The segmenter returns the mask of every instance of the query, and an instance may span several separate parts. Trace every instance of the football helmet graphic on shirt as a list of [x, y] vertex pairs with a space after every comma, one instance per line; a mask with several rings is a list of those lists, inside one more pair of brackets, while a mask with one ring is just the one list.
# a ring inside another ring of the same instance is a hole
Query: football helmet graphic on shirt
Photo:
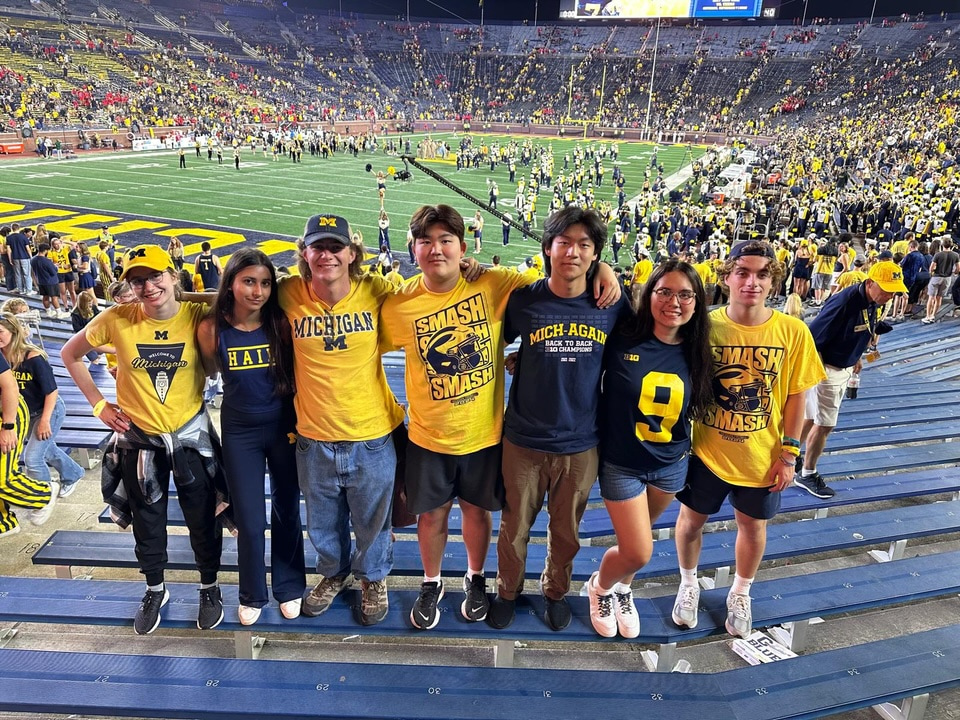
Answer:
[[427, 364], [435, 375], [455, 375], [473, 370], [488, 361], [481, 347], [480, 338], [473, 330], [447, 327], [436, 332], [428, 341], [424, 355]]
[[772, 383], [777, 374], [772, 372], [768, 373], [761, 371], [752, 372], [746, 366], [738, 364], [730, 364], [717, 371], [714, 377], [714, 394], [718, 405], [725, 410], [737, 413], [769, 413], [771, 405]]

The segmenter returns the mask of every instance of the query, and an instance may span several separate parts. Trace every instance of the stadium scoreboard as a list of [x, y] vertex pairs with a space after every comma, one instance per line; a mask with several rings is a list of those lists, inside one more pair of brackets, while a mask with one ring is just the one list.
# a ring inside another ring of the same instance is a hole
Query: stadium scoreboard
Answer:
[[720, 18], [777, 18], [779, 11], [780, 0], [561, 0], [560, 19], [617, 18], [626, 19], [675, 18], [695, 18], [699, 19]]

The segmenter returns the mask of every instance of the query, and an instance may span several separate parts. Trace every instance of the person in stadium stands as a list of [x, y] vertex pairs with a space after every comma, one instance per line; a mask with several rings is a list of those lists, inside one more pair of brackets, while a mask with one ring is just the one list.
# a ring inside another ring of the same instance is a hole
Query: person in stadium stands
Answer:
[[94, 288], [96, 283], [95, 278], [95, 274], [96, 270], [91, 256], [84, 242], [78, 242], [76, 247], [77, 261], [77, 287], [80, 295], [86, 294], [95, 299]]
[[[439, 621], [438, 602], [442, 597], [441, 563], [447, 540], [447, 521], [454, 498], [459, 498], [468, 563], [461, 614], [471, 623], [485, 619], [489, 606], [483, 571], [491, 535], [491, 512], [502, 506], [501, 447], [504, 387], [502, 322], [511, 290], [531, 283], [535, 278], [507, 270], [489, 271], [468, 285], [460, 276], [460, 263], [466, 252], [464, 220], [458, 211], [448, 205], [427, 205], [415, 212], [409, 225], [415, 238], [415, 255], [423, 274], [407, 282], [396, 296], [388, 298], [383, 307], [384, 349], [403, 348], [406, 352], [406, 382], [410, 421], [405, 478], [408, 511], [418, 515], [418, 537], [424, 574], [418, 598], [409, 614], [413, 627], [431, 630]], [[615, 299], [620, 295], [608, 266], [600, 281]], [[600, 304], [609, 305], [612, 299], [604, 295]]]
[[[346, 220], [338, 215], [321, 214], [310, 217], [298, 242], [300, 276], [284, 277], [279, 283], [279, 301], [292, 328], [296, 393], [294, 399], [297, 427], [296, 460], [300, 487], [306, 502], [306, 531], [318, 554], [316, 569], [321, 579], [303, 596], [302, 613], [312, 617], [326, 612], [339, 594], [351, 586], [354, 575], [362, 582], [358, 621], [369, 626], [384, 619], [389, 607], [386, 579], [392, 567], [391, 509], [396, 469], [396, 454], [392, 433], [403, 420], [403, 412], [388, 386], [380, 358], [379, 343], [381, 305], [394, 288], [381, 274], [363, 272], [363, 242], [355, 241]], [[355, 536], [355, 547], [351, 544], [350, 529]]]
[[805, 240], [801, 240], [798, 247], [795, 252], [792, 271], [793, 283], [793, 291], [800, 296], [803, 300], [807, 299], [810, 287], [812, 268], [812, 258], [809, 246], [809, 241]]
[[63, 319], [69, 317], [69, 313], [61, 309], [57, 266], [49, 257], [50, 247], [49, 243], [41, 243], [38, 247], [36, 255], [29, 261], [37, 281], [37, 285], [41, 295], [41, 300], [48, 316]]
[[511, 293], [504, 321], [504, 342], [521, 341], [504, 422], [502, 471], [505, 494], [498, 539], [497, 595], [490, 607], [488, 624], [502, 630], [514, 620], [516, 599], [523, 589], [530, 529], [546, 499], [549, 522], [546, 564], [541, 576], [541, 589], [545, 602], [545, 622], [556, 632], [568, 627], [572, 613], [565, 597], [570, 587], [573, 560], [580, 547], [578, 529], [598, 467], [599, 430], [597, 423], [601, 371], [607, 339], [619, 319], [631, 312], [625, 295], [612, 307], [598, 308], [588, 283], [606, 243], [606, 224], [596, 211], [570, 206], [547, 217], [542, 242], [547, 278]]
[[803, 429], [799, 439], [807, 448], [797, 459], [798, 473], [793, 483], [817, 498], [826, 499], [835, 496], [835, 491], [827, 485], [817, 470], [817, 463], [824, 450], [828, 436], [836, 425], [839, 411], [851, 374], [861, 372], [863, 355], [877, 336], [890, 330], [891, 326], [882, 321], [885, 305], [898, 293], [906, 293], [902, 269], [892, 261], [876, 262], [871, 268], [865, 281], [831, 296], [809, 326], [826, 375], [820, 383], [806, 392]]
[[218, 257], [212, 253], [211, 245], [208, 241], [204, 241], [201, 245], [202, 252], [198, 255], [194, 261], [196, 272], [200, 277], [202, 284], [202, 290], [206, 292], [211, 292], [215, 290], [219, 287], [220, 280], [222, 273], [222, 266]]
[[471, 229], [473, 233], [474, 243], [474, 254], [478, 254], [482, 248], [482, 236], [484, 221], [479, 210], [477, 210], [471, 225]]
[[0, 425], [0, 539], [12, 537], [20, 531], [20, 520], [25, 519], [35, 525], [42, 525], [49, 519], [55, 506], [59, 492], [59, 484], [55, 482], [45, 483], [29, 477], [20, 470], [19, 466], [30, 423], [27, 404], [20, 394], [17, 380], [5, 357], [0, 353], [0, 410], [2, 414]]
[[74, 270], [74, 265], [77, 259], [76, 251], [70, 242], [65, 242], [62, 237], [56, 236], [51, 239], [51, 249], [49, 255], [50, 259], [54, 261], [58, 268], [58, 281], [62, 306], [65, 310], [69, 310], [76, 305], [76, 291], [75, 286], [76, 276]]
[[767, 242], [749, 241], [734, 247], [718, 276], [729, 291], [729, 304], [710, 313], [714, 396], [703, 417], [694, 424], [693, 453], [685, 487], [676, 495], [682, 504], [676, 526], [676, 543], [681, 580], [672, 615], [675, 624], [692, 628], [697, 626], [699, 597], [697, 568], [705, 523], [729, 495], [737, 521], [736, 574], [727, 598], [726, 630], [744, 638], [752, 632], [750, 589], [765, 550], [767, 521], [776, 515], [780, 505], [780, 492], [792, 483], [803, 420], [804, 393], [825, 377], [811, 334], [803, 323], [765, 306], [766, 299], [784, 271]]
[[600, 636], [636, 638], [641, 627], [630, 587], [634, 573], [646, 565], [653, 551], [652, 526], [686, 482], [693, 419], [700, 416], [712, 399], [712, 384], [709, 374], [691, 372], [692, 368], [710, 366], [708, 305], [705, 290], [695, 269], [684, 261], [670, 260], [657, 267], [640, 295], [638, 309], [616, 328], [607, 346], [599, 414], [601, 445], [600, 488], [617, 537], [617, 544], [606, 551], [599, 567], [587, 583], [591, 623]]
[[[103, 493], [115, 522], [124, 527], [132, 523], [138, 562], [148, 587], [133, 622], [136, 634], [150, 634], [160, 625], [160, 611], [170, 597], [163, 580], [166, 563], [168, 479], [172, 470], [200, 577], [200, 600], [197, 624], [200, 629], [214, 628], [223, 618], [222, 596], [218, 584], [223, 529], [217, 519], [217, 487], [224, 484], [215, 431], [201, 399], [205, 371], [195, 342], [196, 328], [208, 309], [205, 304], [177, 301], [176, 273], [170, 256], [157, 245], [141, 245], [126, 252], [122, 279], [127, 281], [139, 301], [106, 309], [64, 345], [61, 353], [65, 366], [101, 421], [116, 433], [105, 451]], [[113, 346], [118, 356], [117, 403], [106, 401], [83, 361], [85, 355], [98, 346]]]
[[15, 285], [15, 291], [28, 295], [35, 295], [36, 293], [33, 288], [30, 260], [32, 255], [30, 239], [22, 232], [19, 224], [12, 223], [5, 244], [8, 259], [13, 269], [16, 280]]
[[167, 251], [173, 261], [175, 268], [179, 271], [183, 269], [184, 265], [184, 248], [179, 237], [174, 235], [170, 237], [168, 245]]
[[284, 618], [299, 617], [306, 581], [295, 445], [296, 418], [293, 407], [294, 381], [291, 328], [279, 304], [274, 266], [262, 251], [252, 248], [241, 248], [228, 260], [212, 313], [198, 325], [198, 342], [207, 373], [222, 372], [224, 397], [220, 415], [223, 441], [224, 469], [238, 533], [239, 597], [238, 617], [242, 625], [254, 625], [268, 601], [265, 556], [266, 507], [264, 491], [264, 468], [269, 469], [271, 509], [271, 586]]
[[47, 484], [54, 485], [48, 465], [53, 466], [59, 474], [58, 497], [67, 497], [75, 490], [84, 473], [84, 469], [56, 444], [56, 439], [66, 415], [66, 407], [58, 392], [57, 383], [45, 351], [28, 341], [26, 328], [12, 314], [0, 314], [0, 350], [12, 370], [19, 384], [20, 393], [27, 405], [30, 418], [30, 425], [27, 442], [22, 455], [24, 468], [27, 475]]
[[936, 322], [936, 316], [941, 306], [943, 298], [948, 295], [952, 278], [960, 271], [960, 255], [953, 250], [953, 240], [946, 236], [941, 243], [941, 250], [935, 254], [930, 266], [930, 279], [927, 289], [927, 297], [926, 316], [921, 322], [925, 324], [930, 324]]

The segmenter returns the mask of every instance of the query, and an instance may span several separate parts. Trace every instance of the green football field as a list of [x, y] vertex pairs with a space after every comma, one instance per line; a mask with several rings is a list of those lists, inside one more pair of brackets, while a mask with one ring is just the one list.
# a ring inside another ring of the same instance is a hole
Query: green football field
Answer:
[[[208, 239], [222, 258], [244, 243], [258, 245], [280, 264], [294, 265], [293, 241], [302, 231], [305, 219], [315, 213], [334, 213], [346, 217], [354, 229], [362, 231], [367, 248], [376, 247], [379, 204], [375, 175], [378, 170], [402, 169], [401, 159], [381, 153], [361, 153], [358, 159], [341, 153], [326, 160], [305, 154], [300, 165], [282, 157], [277, 162], [247, 148], [242, 153], [240, 171], [234, 168], [231, 151], [224, 152], [223, 165], [187, 151], [186, 169], [179, 169], [176, 151], [132, 152], [86, 154], [71, 160], [24, 158], [0, 162], [0, 224], [15, 221], [30, 225], [43, 222], [50, 228], [84, 240], [93, 238], [102, 224], [110, 227], [120, 245], [129, 246], [145, 242], [166, 244], [170, 235], [180, 235], [189, 256], [198, 252], [201, 240]], [[409, 216], [423, 203], [448, 203], [459, 209], [466, 219], [472, 217], [477, 207], [437, 181], [414, 169], [412, 181], [402, 182], [388, 178], [385, 206], [391, 221], [390, 242], [397, 256], [405, 259], [405, 237]], [[485, 203], [488, 198], [488, 178], [498, 182], [500, 207], [516, 217], [512, 204], [516, 193], [505, 166], [457, 171], [452, 161], [425, 161], [428, 166]], [[537, 243], [513, 229], [509, 246], [503, 247], [500, 220], [485, 212], [484, 247], [478, 258], [486, 263], [499, 253], [505, 265], [516, 264], [539, 249]], [[639, 193], [654, 145], [647, 143], [621, 143], [619, 157], [629, 198]], [[661, 146], [657, 155], [668, 177], [703, 153], [703, 147]], [[539, 138], [533, 142], [553, 146], [557, 171], [577, 141]], [[616, 202], [610, 158], [606, 159], [604, 185], [596, 190], [597, 198]], [[543, 187], [538, 212], [541, 226], [552, 192]], [[473, 143], [508, 142], [505, 136], [475, 135]], [[455, 136], [434, 135], [434, 139], [446, 138], [454, 149], [460, 140]], [[518, 165], [517, 178], [528, 175], [530, 170]], [[423, 135], [412, 135], [414, 148]], [[468, 233], [468, 250], [472, 252], [472, 240]]]

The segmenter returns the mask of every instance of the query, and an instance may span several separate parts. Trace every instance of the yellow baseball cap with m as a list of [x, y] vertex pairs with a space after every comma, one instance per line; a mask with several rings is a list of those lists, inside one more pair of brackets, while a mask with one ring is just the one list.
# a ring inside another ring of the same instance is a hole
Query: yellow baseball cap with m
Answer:
[[882, 260], [875, 263], [870, 269], [868, 275], [868, 279], [877, 283], [883, 291], [891, 293], [907, 293], [908, 289], [903, 282], [903, 274], [901, 269], [898, 265], [891, 261]]
[[123, 258], [123, 271], [120, 277], [121, 280], [125, 279], [130, 271], [137, 268], [145, 268], [156, 271], [174, 270], [174, 266], [169, 254], [158, 245], [140, 245], [124, 253]]

